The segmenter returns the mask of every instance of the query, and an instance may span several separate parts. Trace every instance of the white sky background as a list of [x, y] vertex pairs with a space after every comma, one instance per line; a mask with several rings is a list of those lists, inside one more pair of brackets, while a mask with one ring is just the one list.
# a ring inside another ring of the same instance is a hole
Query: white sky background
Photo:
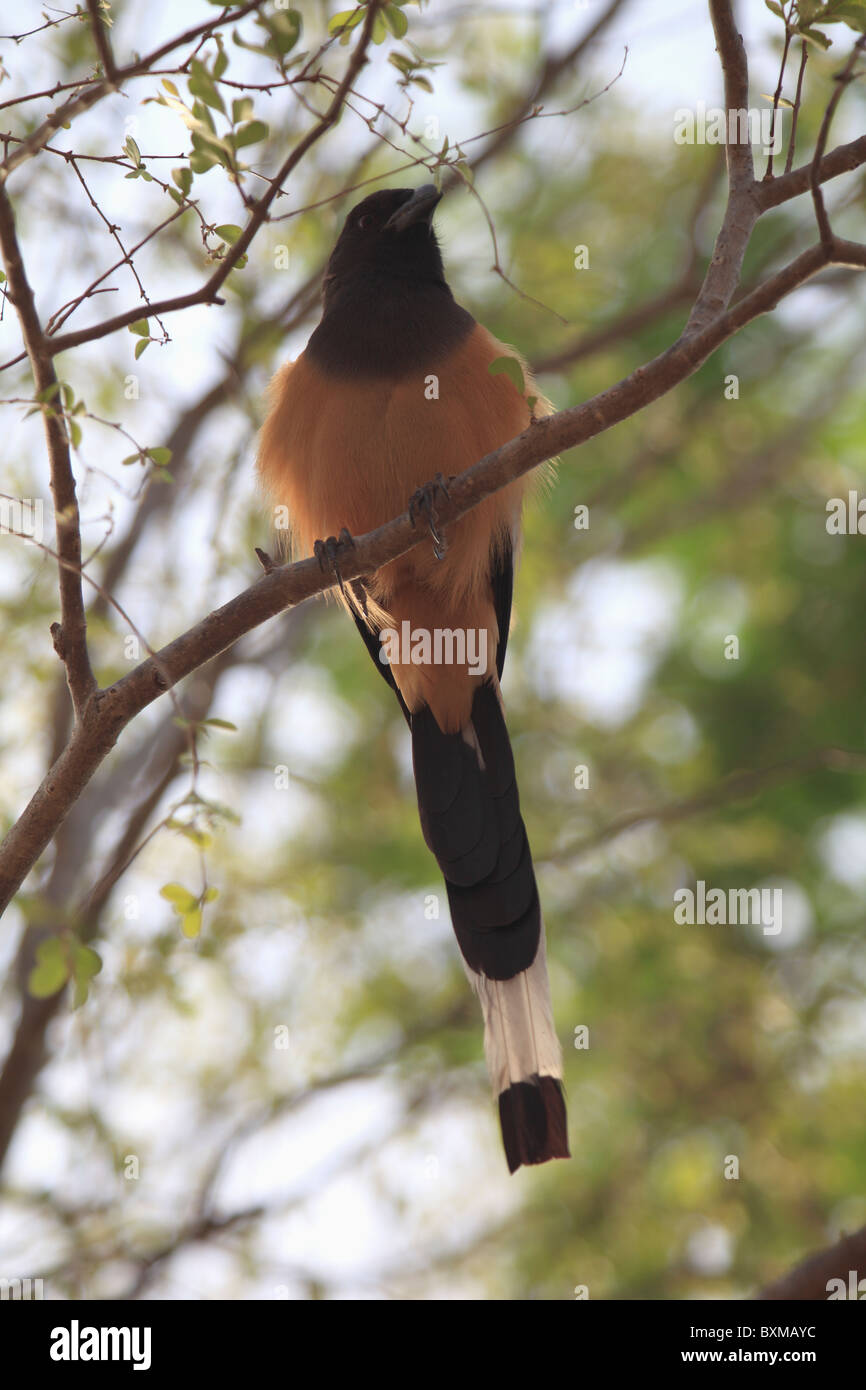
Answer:
[[[362, 1172], [342, 1179], [296, 1215], [265, 1223], [261, 1242], [276, 1271], [289, 1257], [338, 1277], [347, 1296], [376, 1296], [376, 1268], [399, 1267], [418, 1239], [432, 1240], [442, 1209], [466, 1211], [465, 1190], [475, 1191], [478, 1222], [504, 1214], [522, 1191], [504, 1172], [492, 1119], [455, 1107], [435, 1113], [408, 1155], [402, 1145], [384, 1157], [388, 1184], [404, 1191], [411, 1216], [397, 1218]], [[663, 566], [605, 561], [586, 566], [575, 578], [568, 603], [539, 614], [533, 680], [573, 702], [576, 716], [605, 726], [620, 723], [633, 712], [675, 625], [681, 600], [675, 575]], [[616, 94], [640, 114], [643, 138], [671, 141], [675, 109], [720, 102], [721, 80], [705, 3], [631, 5], [595, 51], [591, 79], [581, 78], [575, 100], [605, 85], [619, 68], [626, 41], [630, 54]], [[141, 444], [161, 444], [167, 419], [214, 380], [218, 352], [231, 342], [231, 316], [204, 307], [166, 317], [173, 342], [132, 363], [132, 338], [125, 332], [76, 353], [68, 368], [73, 385], [87, 399], [87, 363], [116, 359], [118, 372], [141, 375], [141, 396], [122, 421]], [[287, 1123], [267, 1130], [228, 1168], [223, 1198], [231, 1206], [314, 1185], [317, 1169], [351, 1137], [387, 1124], [397, 1102], [385, 1079], [330, 1096], [302, 1116], [305, 1162], [298, 1163], [297, 1130]], [[209, 559], [214, 516], [188, 517], [181, 551], [172, 531], [138, 563], [124, 597], [135, 619], [154, 643], [168, 640], [199, 614], [235, 593], [254, 577], [253, 563], [212, 583]], [[184, 1074], [169, 1088], [177, 1039], [157, 1018], [132, 1104], [128, 1087], [111, 1089], [91, 1046], [79, 1057], [79, 1020], [70, 1029], [66, 1061], [51, 1067], [49, 1090], [68, 1101], [96, 1086], [110, 1120], [143, 1132], [171, 1127], [171, 1111], [184, 1106]], [[215, 712], [241, 724], [252, 700], [280, 698], [286, 717], [286, 760], [313, 776], [337, 739], [354, 736], [351, 712], [332, 707], [322, 723], [322, 675], [296, 666], [280, 690], [242, 670], [225, 682]], [[147, 80], [134, 86], [135, 100], [114, 97], [53, 142], [79, 147], [114, 123], [119, 151], [130, 127], [143, 153], [179, 153], [189, 147], [181, 124], [164, 109], [137, 104], [158, 85]], [[79, 290], [74, 240], [45, 203], [45, 236], [32, 213], [22, 219], [25, 258], [43, 316]], [[11, 1182], [62, 1187], [68, 1182], [69, 1142], [61, 1128], [36, 1116], [22, 1125], [10, 1167]], [[250, 798], [239, 834], [262, 854], [308, 812], [305, 793], [280, 799]], [[443, 68], [436, 71], [436, 96], [419, 95], [414, 129], [432, 112], [452, 141], [483, 129], [478, 112]], [[114, 171], [93, 183], [107, 212], [129, 228], [149, 225], [169, 204], [152, 186], [119, 181]], [[232, 1277], [209, 1249], [186, 1254], [153, 1293], [175, 1298], [221, 1296]], [[480, 216], [466, 199], [444, 204], [439, 217], [446, 252], [459, 245], [463, 264], [482, 274], [491, 261]], [[20, 804], [41, 775], [41, 742], [34, 737], [34, 711], [23, 702], [6, 709], [22, 730], [17, 753], [3, 770], [8, 805]], [[149, 46], [206, 16], [206, 7], [184, 0], [148, 4], [145, 36], [137, 5], [117, 28]], [[762, 41], [776, 26], [760, 0], [739, 5], [751, 62], [753, 104], [775, 85], [776, 70]], [[279, 980], [297, 970], [302, 923], [282, 930], [276, 903], [273, 921], [254, 934], [264, 976]], [[18, 458], [41, 457], [40, 426], [14, 407], [3, 406], [0, 450], [3, 477], [16, 476]], [[866, 820], [852, 816], [822, 831], [828, 869], [841, 881], [851, 882], [850, 858], [863, 855]], [[131, 508], [105, 478], [91, 472], [83, 488], [83, 515], [97, 520], [86, 534], [92, 544], [102, 532], [100, 518], [111, 504], [120, 535]], [[153, 298], [192, 288], [206, 269], [163, 264], [149, 251], [135, 260]], [[0, 45], [14, 78], [0, 86], [0, 100], [52, 77], [33, 64], [33, 53], [50, 52], [51, 34], [28, 41], [26, 76], [13, 44]], [[548, 5], [550, 47], [559, 48], [592, 23], [600, 3]], [[419, 967], [422, 944], [408, 906], [396, 903], [388, 944], [407, 969]], [[197, 182], [212, 222], [242, 222], [239, 202], [218, 171]], [[115, 463], [132, 449], [90, 425], [81, 451], [86, 464], [120, 475]], [[152, 577], [168, 562], [178, 566], [185, 612], [161, 611]], [[128, 883], [146, 902], [145, 923], [129, 926], [133, 935], [165, 920], [149, 864]], [[569, 626], [575, 650], [592, 653], [590, 682], [585, 659], [552, 667], [544, 660], [545, 639]], [[31, 566], [5, 538], [0, 544], [0, 589], [7, 594], [25, 582]], [[0, 1246], [19, 1251], [34, 1275], [33, 1231], [0, 1213]], [[94, 303], [99, 314], [119, 312], [137, 302], [131, 276], [118, 275], [119, 292]], [[231, 1032], [232, 1002], [229, 994], [210, 1003], [209, 1038]], [[8, 308], [0, 327], [0, 356], [4, 361], [18, 346], [17, 323]], [[41, 5], [15, 4], [16, 32], [40, 23]], [[195, 451], [205, 467], [208, 439], [225, 455], [226, 412], [216, 433], [206, 432]], [[251, 449], [232, 486], [246, 496], [253, 488]], [[289, 1274], [245, 1290], [245, 1296], [273, 1298]], [[60, 167], [38, 181], [39, 197], [57, 196]], [[193, 955], [186, 980], [192, 997], [205, 997]], [[103, 241], [107, 265], [117, 250], [93, 217], [92, 237]], [[344, 143], [333, 141], [327, 148], [328, 161], [351, 161]], [[439, 923], [436, 950], [452, 951], [447, 924]], [[21, 169], [9, 183], [13, 199], [32, 175]], [[834, 143], [852, 135], [843, 112], [834, 128]], [[104, 949], [108, 977], [121, 949], [110, 941]], [[378, 96], [377, 74], [366, 70], [363, 90]], [[322, 972], [310, 967], [310, 993], [325, 985]], [[0, 946], [0, 964], [8, 959], [13, 939], [7, 931]], [[299, 1064], [315, 1071], [318, 1043]], [[788, 312], [809, 313], [809, 291]], [[216, 773], [212, 790], [225, 801], [226, 783]], [[260, 98], [255, 115], [279, 124]], [[333, 216], [323, 212], [323, 236], [333, 237]], [[262, 238], [262, 255], [280, 238], [268, 230]], [[67, 325], [71, 330], [89, 321], [85, 307]], [[380, 922], [364, 936], [383, 947]], [[423, 14], [427, 25], [445, 8], [436, 3]], [[340, 127], [345, 142], [353, 128], [348, 116]], [[303, 345], [303, 339], [286, 343], [287, 357]], [[274, 285], [275, 300], [286, 292], [282, 280]], [[477, 1142], [482, 1125], [491, 1146]], [[302, 2], [305, 19], [317, 11]]]

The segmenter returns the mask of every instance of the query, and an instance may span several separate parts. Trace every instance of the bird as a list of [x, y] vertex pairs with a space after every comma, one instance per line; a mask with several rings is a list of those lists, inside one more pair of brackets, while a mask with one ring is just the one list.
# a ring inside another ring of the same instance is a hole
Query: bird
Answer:
[[[454, 300], [432, 218], [442, 195], [434, 184], [374, 191], [349, 210], [325, 269], [322, 316], [300, 355], [277, 371], [271, 385], [256, 463], [263, 494], [288, 517], [294, 556], [315, 554], [336, 572], [341, 597], [383, 678], [391, 688], [408, 723], [421, 829], [444, 877], [451, 918], [466, 973], [481, 1003], [484, 1045], [509, 1171], [569, 1156], [561, 1050], [553, 1021], [544, 928], [530, 848], [523, 820], [500, 687], [511, 618], [514, 565], [520, 542], [522, 506], [529, 482], [522, 476], [447, 524], [448, 481], [553, 409], [537, 390], [526, 362]], [[426, 518], [431, 538], [380, 569], [344, 584], [339, 572], [340, 554], [359, 536], [406, 512]], [[502, 368], [501, 358], [518, 361], [525, 390]]]

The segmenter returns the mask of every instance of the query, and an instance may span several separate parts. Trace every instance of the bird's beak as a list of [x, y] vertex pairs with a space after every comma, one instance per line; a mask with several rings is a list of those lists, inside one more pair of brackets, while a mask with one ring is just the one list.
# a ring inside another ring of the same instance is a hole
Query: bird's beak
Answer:
[[442, 195], [433, 184], [419, 186], [413, 193], [411, 197], [395, 211], [385, 224], [385, 229], [401, 233], [418, 222], [425, 221], [429, 224]]

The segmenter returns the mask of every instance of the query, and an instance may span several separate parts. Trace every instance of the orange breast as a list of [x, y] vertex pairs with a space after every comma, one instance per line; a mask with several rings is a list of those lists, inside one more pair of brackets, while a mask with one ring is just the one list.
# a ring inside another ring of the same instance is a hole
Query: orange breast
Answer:
[[[371, 530], [404, 511], [411, 493], [440, 473], [446, 477], [458, 474], [527, 427], [530, 415], [524, 399], [505, 374], [491, 375], [487, 368], [495, 358], [515, 353], [478, 325], [447, 361], [399, 380], [347, 379], [326, 377], [303, 356], [279, 371], [272, 384], [271, 407], [262, 434], [258, 465], [261, 480], [273, 503], [288, 510], [295, 554], [310, 554], [315, 540], [337, 534], [344, 525], [354, 536]], [[494, 668], [496, 629], [489, 579], [490, 553], [495, 538], [516, 533], [526, 480], [521, 479], [486, 500], [447, 529], [448, 549], [444, 559], [437, 562], [430, 543], [421, 546], [379, 571], [370, 588], [376, 603], [398, 626], [402, 618], [429, 620], [438, 614], [441, 625], [476, 624], [487, 627], [493, 640], [488, 666]], [[457, 674], [395, 669], [394, 673], [411, 709], [423, 698], [434, 707], [437, 689], [451, 681], [452, 697]], [[460, 699], [449, 697], [446, 722], [452, 725], [471, 702], [474, 677], [462, 674]]]

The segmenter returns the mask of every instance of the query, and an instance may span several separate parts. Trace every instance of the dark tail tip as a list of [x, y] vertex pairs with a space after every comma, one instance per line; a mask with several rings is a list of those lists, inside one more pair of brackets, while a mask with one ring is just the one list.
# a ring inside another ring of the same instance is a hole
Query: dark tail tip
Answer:
[[536, 1165], [552, 1159], [569, 1157], [566, 1111], [562, 1084], [556, 1077], [535, 1075], [527, 1080], [512, 1085], [499, 1095], [499, 1114], [505, 1152], [510, 1172], [514, 1172], [522, 1165]]

